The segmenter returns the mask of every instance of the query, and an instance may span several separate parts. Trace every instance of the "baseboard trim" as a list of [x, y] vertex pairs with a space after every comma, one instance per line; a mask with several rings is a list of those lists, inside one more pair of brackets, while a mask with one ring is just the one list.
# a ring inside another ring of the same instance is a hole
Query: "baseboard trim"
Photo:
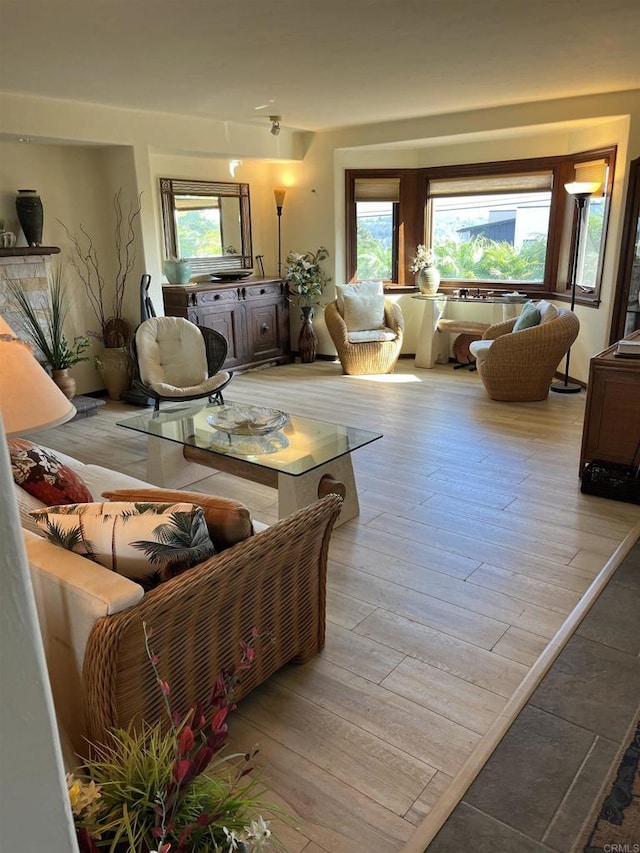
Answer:
[[568, 641], [582, 621], [620, 564], [640, 537], [640, 522], [638, 522], [619, 546], [585, 592], [581, 599], [525, 677], [518, 688], [465, 763], [443, 796], [425, 818], [402, 849], [400, 853], [425, 853], [426, 849], [455, 808], [508, 730]]

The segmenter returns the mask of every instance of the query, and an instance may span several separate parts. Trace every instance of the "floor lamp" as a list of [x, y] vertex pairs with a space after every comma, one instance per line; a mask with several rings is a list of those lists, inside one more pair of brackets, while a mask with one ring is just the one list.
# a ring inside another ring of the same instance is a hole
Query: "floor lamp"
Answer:
[[[581, 248], [581, 235], [583, 226], [584, 212], [587, 200], [600, 188], [600, 182], [574, 182], [565, 184], [565, 190], [573, 197], [577, 210], [577, 222], [571, 270], [571, 295], [570, 310], [574, 311], [579, 261]], [[551, 384], [551, 390], [558, 393], [577, 393], [582, 390], [582, 386], [576, 383], [569, 382], [569, 370], [571, 347], [566, 353], [564, 380]]]
[[278, 276], [282, 277], [282, 266], [281, 243], [281, 221], [282, 211], [286, 190], [285, 188], [274, 188], [274, 194], [276, 205], [278, 228]]

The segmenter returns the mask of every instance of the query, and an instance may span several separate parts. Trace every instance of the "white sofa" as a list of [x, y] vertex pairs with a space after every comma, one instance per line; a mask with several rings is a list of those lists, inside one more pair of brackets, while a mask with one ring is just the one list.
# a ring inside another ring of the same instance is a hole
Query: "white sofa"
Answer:
[[[139, 602], [145, 593], [140, 585], [97, 564], [86, 570], [86, 559], [55, 546], [33, 531], [36, 525], [27, 517], [28, 509], [45, 506], [15, 486], [24, 532], [24, 537], [55, 705], [67, 761], [71, 751], [81, 751], [85, 734], [83, 703], [82, 672], [84, 653], [91, 630], [99, 618], [121, 611]], [[104, 499], [100, 496], [105, 490], [146, 486], [147, 482], [92, 464], [85, 464], [59, 451], [52, 452], [80, 476], [97, 502]]]
[[[190, 704], [207, 699], [218, 670], [237, 658], [236, 630], [247, 638], [247, 625], [266, 623], [276, 609], [282, 629], [282, 643], [271, 643], [242, 686], [238, 699], [289, 660], [303, 661], [318, 651], [324, 643], [324, 610], [328, 540], [342, 501], [334, 494], [269, 527], [253, 522], [256, 534], [145, 595], [141, 585], [55, 545], [25, 528], [24, 536], [54, 700], [67, 764], [74, 767], [78, 763], [73, 754], [86, 754], [87, 739], [102, 739], [106, 730], [155, 715], [157, 685], [144, 651], [143, 619], [150, 621], [172, 691]], [[149, 486], [145, 482], [95, 465], [85, 464], [55, 450], [55, 455], [81, 476], [96, 501], [102, 500], [102, 491]], [[15, 486], [23, 526], [29, 526], [28, 509], [39, 503]], [[240, 589], [247, 598], [247, 619], [231, 621], [227, 615], [236, 605]], [[201, 672], [189, 681], [177, 646], [188, 659], [198, 658]], [[141, 660], [132, 674], [132, 648]], [[182, 629], [174, 613], [185, 613]], [[120, 648], [111, 636], [115, 633], [122, 637]], [[203, 622], [210, 632], [203, 643]], [[163, 604], [164, 588], [171, 603]], [[195, 622], [198, 631], [183, 627]], [[196, 613], [193, 602], [203, 598]], [[120, 666], [120, 658], [128, 658], [127, 666]]]

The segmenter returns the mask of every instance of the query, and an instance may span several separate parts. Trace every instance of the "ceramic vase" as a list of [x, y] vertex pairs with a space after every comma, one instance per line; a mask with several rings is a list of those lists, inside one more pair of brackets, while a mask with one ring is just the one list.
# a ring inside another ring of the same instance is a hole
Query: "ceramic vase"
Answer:
[[317, 349], [317, 340], [313, 326], [313, 308], [310, 306], [301, 306], [301, 315], [302, 324], [298, 338], [298, 352], [302, 363], [311, 363], [315, 361]]
[[76, 381], [69, 373], [69, 368], [63, 369], [52, 369], [52, 377], [53, 381], [62, 392], [68, 399], [72, 399], [75, 395], [76, 389]]
[[427, 295], [434, 295], [437, 291], [440, 284], [440, 274], [436, 267], [433, 266], [419, 271], [416, 275], [416, 282], [421, 293]]
[[25, 237], [28, 246], [39, 246], [42, 244], [43, 224], [43, 209], [41, 200], [36, 190], [18, 190], [18, 195], [15, 202], [17, 215]]
[[190, 263], [185, 260], [166, 260], [163, 265], [163, 269], [169, 283], [180, 285], [187, 284], [190, 280], [192, 271]]
[[107, 390], [110, 400], [119, 400], [121, 395], [130, 388], [133, 372], [132, 360], [127, 347], [104, 348], [99, 358], [98, 371]]

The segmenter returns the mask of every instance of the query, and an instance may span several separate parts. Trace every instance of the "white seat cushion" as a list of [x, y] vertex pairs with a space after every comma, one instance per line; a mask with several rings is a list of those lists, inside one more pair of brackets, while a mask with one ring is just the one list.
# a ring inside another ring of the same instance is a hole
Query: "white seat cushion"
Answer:
[[397, 334], [392, 330], [387, 327], [380, 329], [367, 330], [348, 332], [347, 336], [349, 343], [383, 342], [396, 340]]
[[492, 346], [493, 340], [479, 340], [473, 341], [469, 344], [469, 350], [476, 359], [477, 361], [481, 361], [487, 357]]
[[229, 380], [229, 373], [224, 371], [215, 375], [196, 385], [179, 387], [163, 382], [153, 382], [149, 383], [150, 387], [159, 394], [165, 397], [175, 397], [182, 398], [188, 396], [204, 396], [212, 393]]
[[192, 387], [196, 386], [208, 379], [208, 368], [205, 343], [202, 334], [195, 324], [178, 317], [161, 317], [148, 320], [141, 324], [136, 333], [136, 344], [142, 382], [154, 386], [165, 383], [176, 388]]

